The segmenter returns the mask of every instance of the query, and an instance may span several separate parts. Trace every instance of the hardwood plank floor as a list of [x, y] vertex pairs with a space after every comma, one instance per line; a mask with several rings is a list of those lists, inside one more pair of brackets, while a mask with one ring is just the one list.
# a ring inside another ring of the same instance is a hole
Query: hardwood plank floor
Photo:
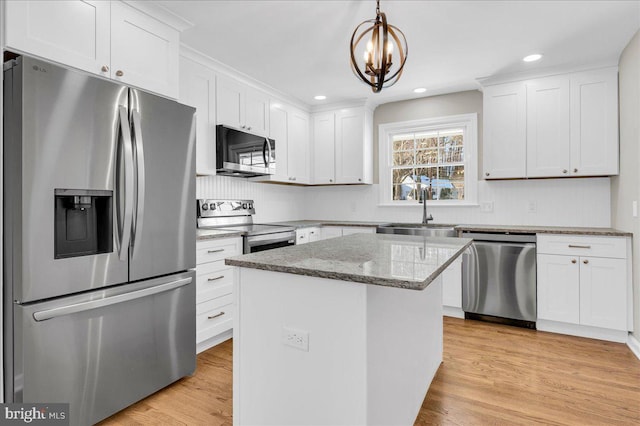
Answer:
[[[640, 424], [640, 362], [625, 345], [473, 321], [444, 317], [444, 360], [425, 399], [415, 425], [526, 425], [539, 424], [562, 425], [623, 425]], [[228, 341], [198, 355], [197, 373], [170, 386], [105, 420], [99, 425], [232, 425], [232, 342]]]

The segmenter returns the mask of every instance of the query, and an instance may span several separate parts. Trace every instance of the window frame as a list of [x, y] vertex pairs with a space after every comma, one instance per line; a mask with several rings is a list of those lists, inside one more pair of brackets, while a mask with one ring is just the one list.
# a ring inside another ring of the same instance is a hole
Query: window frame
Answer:
[[464, 133], [464, 148], [465, 200], [429, 200], [428, 205], [433, 206], [477, 206], [478, 178], [478, 161], [477, 157], [478, 147], [478, 136], [477, 113], [463, 114], [380, 124], [378, 128], [379, 186], [379, 206], [415, 206], [420, 204], [415, 200], [392, 200], [392, 158], [393, 136], [401, 134], [434, 131], [448, 129], [453, 127], [462, 128]]

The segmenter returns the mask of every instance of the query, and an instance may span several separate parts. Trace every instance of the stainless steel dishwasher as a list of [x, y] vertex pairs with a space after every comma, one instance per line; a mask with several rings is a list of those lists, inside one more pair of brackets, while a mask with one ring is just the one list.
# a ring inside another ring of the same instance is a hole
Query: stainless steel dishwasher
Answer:
[[468, 252], [463, 255], [463, 293], [462, 302], [465, 318], [492, 321], [535, 329], [536, 314], [536, 234], [474, 233], [464, 231], [462, 237], [474, 239], [473, 243]]

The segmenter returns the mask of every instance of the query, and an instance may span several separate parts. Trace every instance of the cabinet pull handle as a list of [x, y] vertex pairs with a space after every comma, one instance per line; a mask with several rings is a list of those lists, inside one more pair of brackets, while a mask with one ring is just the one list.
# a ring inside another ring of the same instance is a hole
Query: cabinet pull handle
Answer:
[[486, 171], [485, 176], [490, 176], [490, 174], [491, 173], [487, 172]]
[[101, 68], [102, 73], [103, 72], [107, 72], [109, 71], [109, 67], [105, 65], [104, 64]]
[[562, 172], [563, 173], [565, 174], [569, 172], [568, 171], [567, 169], [563, 169]]
[[225, 277], [223, 276], [225, 275], [221, 275], [216, 277], [210, 278], [208, 278], [207, 281], [209, 282], [216, 281]]
[[222, 310], [220, 313], [213, 315], [207, 317], [209, 320], [214, 319], [221, 316], [225, 314], [224, 310], [223, 312]]
[[579, 169], [575, 168], [573, 170], [574, 173], [578, 172], [578, 170]]
[[117, 70], [115, 74], [116, 76], [121, 77], [125, 74], [124, 73], [122, 70]]
[[575, 245], [569, 244], [568, 247], [571, 248], [578, 248], [589, 249], [592, 247], [589, 245]]
[[360, 178], [358, 178], [358, 181], [360, 182], [363, 180]]
[[208, 253], [210, 254], [222, 252], [226, 249], [216, 249], [214, 250], [208, 250]]
[[586, 259], [584, 260], [583, 261], [584, 264], [588, 264], [590, 262]]
[[577, 260], [576, 259], [572, 259], [571, 262], [573, 264], [577, 263]]
[[333, 179], [329, 179], [329, 182], [333, 182]]

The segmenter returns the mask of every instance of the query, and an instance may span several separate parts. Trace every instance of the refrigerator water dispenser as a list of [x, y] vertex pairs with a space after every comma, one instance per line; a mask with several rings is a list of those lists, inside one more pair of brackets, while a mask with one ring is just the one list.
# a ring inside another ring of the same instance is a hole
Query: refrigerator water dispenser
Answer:
[[55, 189], [55, 246], [54, 257], [57, 259], [113, 252], [113, 234], [112, 207], [113, 191], [105, 190], [89, 190]]

